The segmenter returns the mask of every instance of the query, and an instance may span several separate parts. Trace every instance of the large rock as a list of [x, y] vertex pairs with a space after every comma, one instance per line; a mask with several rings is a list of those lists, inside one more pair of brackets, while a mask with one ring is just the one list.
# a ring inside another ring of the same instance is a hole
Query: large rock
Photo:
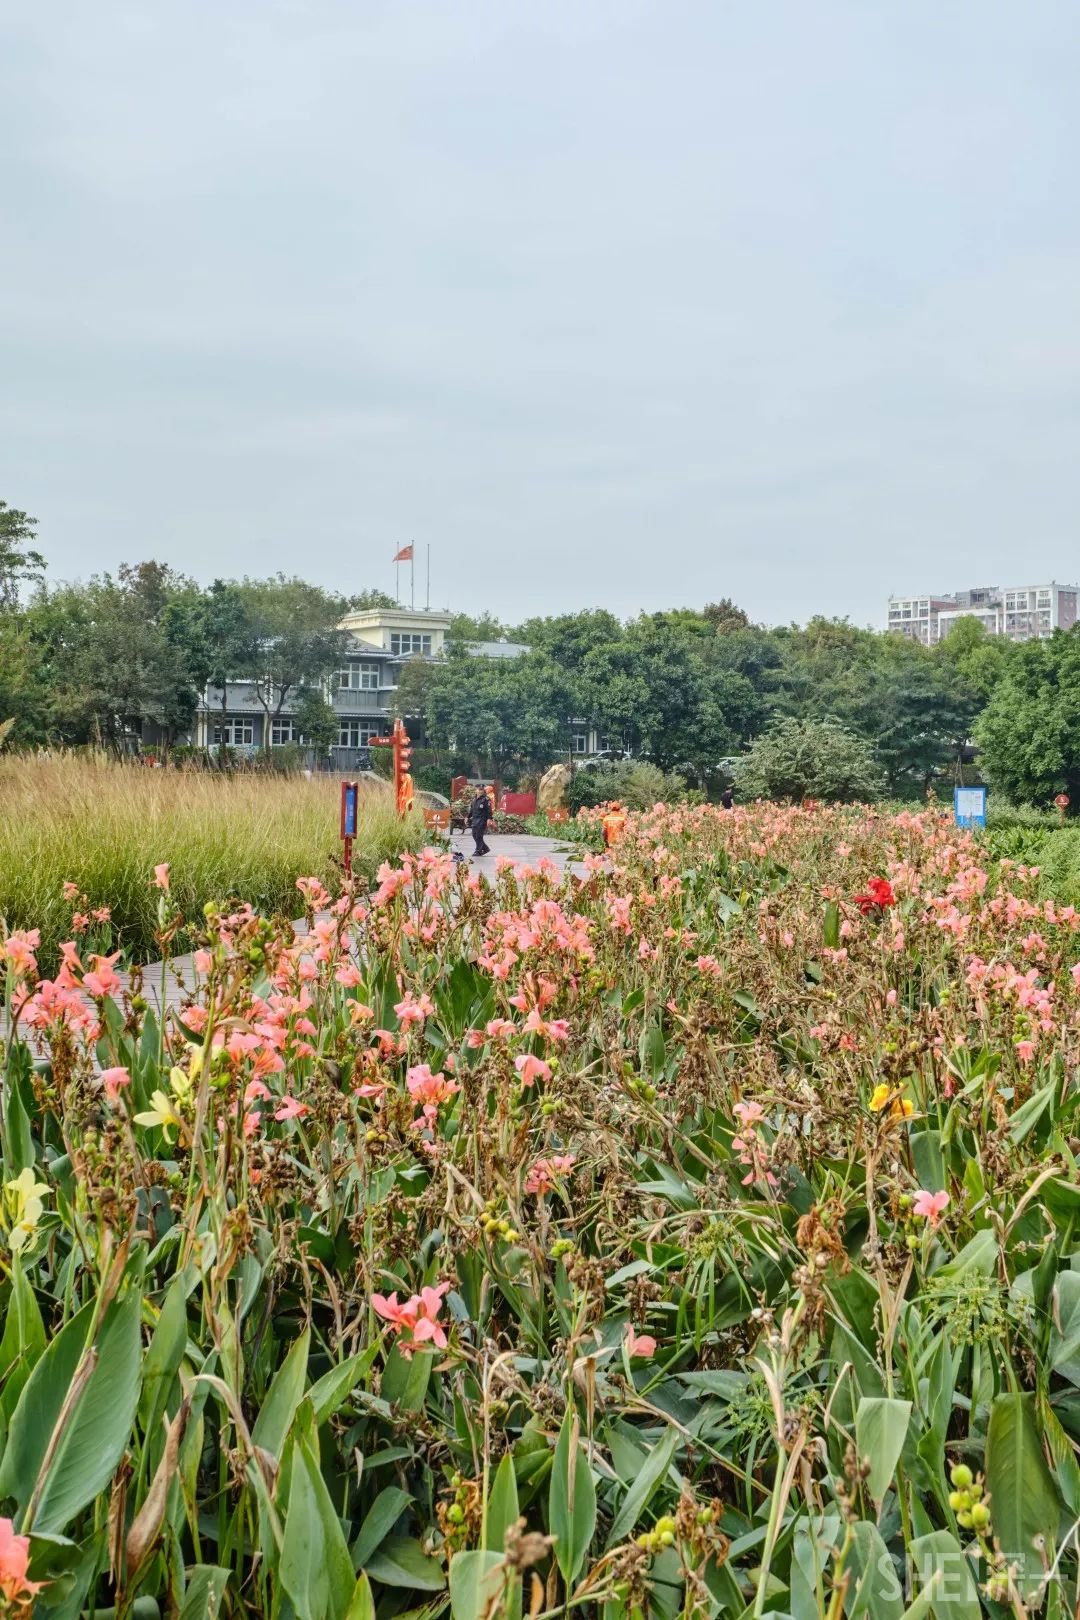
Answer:
[[537, 809], [540, 815], [567, 808], [567, 790], [571, 775], [571, 766], [566, 763], [559, 763], [550, 767], [540, 780], [537, 796]]

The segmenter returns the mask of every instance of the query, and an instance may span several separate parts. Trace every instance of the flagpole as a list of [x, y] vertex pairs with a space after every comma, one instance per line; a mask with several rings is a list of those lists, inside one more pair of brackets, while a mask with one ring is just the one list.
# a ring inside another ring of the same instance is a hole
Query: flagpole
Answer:
[[410, 576], [411, 610], [415, 610], [415, 547], [413, 543], [410, 547]]
[[396, 555], [395, 558], [395, 601], [399, 607], [400, 605], [399, 563]]
[[429, 542], [427, 545], [427, 567], [426, 590], [426, 611], [430, 611], [430, 554], [431, 548]]

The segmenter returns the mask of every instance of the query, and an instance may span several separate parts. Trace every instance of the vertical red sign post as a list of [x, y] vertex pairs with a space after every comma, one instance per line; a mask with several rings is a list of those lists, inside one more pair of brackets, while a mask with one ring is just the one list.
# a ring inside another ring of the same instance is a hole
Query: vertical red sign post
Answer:
[[393, 753], [393, 764], [395, 803], [398, 814], [404, 816], [412, 810], [415, 800], [415, 790], [411, 774], [411, 743], [402, 720], [397, 718], [389, 737], [371, 739], [370, 746], [392, 747]]
[[344, 868], [346, 879], [351, 881], [352, 873], [352, 844], [357, 832], [358, 800], [358, 782], [341, 782], [340, 834], [344, 845]]

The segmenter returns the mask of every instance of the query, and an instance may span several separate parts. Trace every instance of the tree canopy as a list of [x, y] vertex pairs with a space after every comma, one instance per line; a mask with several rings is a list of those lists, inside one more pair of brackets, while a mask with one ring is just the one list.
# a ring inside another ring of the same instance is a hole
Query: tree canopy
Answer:
[[[729, 762], [753, 755], [743, 790], [766, 758], [779, 771], [782, 748], [796, 764], [810, 751], [856, 768], [852, 739], [859, 744], [857, 779], [898, 797], [921, 796], [970, 756], [974, 739], [990, 783], [1014, 799], [1046, 804], [1063, 789], [1080, 805], [1080, 628], [1021, 646], [991, 635], [975, 618], [960, 619], [934, 648], [834, 619], [815, 617], [803, 626], [762, 627], [726, 596], [706, 605], [646, 613], [624, 622], [602, 607], [505, 624], [489, 612], [454, 615], [445, 660], [406, 662], [393, 703], [433, 748], [471, 759], [484, 773], [534, 772], [574, 751], [583, 730], [602, 741], [612, 756], [631, 754], [708, 791], [729, 775]], [[155, 722], [166, 742], [186, 734], [206, 687], [218, 690], [224, 707], [228, 681], [250, 680], [267, 721], [302, 704], [313, 736], [333, 737], [324, 691], [348, 641], [339, 624], [347, 610], [395, 605], [377, 588], [337, 594], [298, 578], [215, 580], [205, 588], [159, 561], [144, 561], [73, 583], [47, 583], [33, 516], [0, 500], [0, 720], [14, 719], [11, 746], [47, 741], [127, 746], [146, 721]], [[526, 645], [521, 657], [493, 659], [474, 655], [475, 644], [505, 638]]]

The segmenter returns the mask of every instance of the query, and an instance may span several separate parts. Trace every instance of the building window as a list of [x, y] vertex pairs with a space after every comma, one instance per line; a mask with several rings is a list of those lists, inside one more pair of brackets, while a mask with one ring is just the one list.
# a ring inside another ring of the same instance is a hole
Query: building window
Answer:
[[368, 719], [342, 718], [339, 723], [339, 733], [338, 746], [342, 748], [363, 748], [368, 746], [372, 739], [382, 735], [381, 721]]
[[403, 633], [391, 632], [391, 653], [396, 656], [430, 655], [432, 647], [432, 639], [430, 634], [414, 633]]
[[213, 739], [215, 745], [238, 746], [249, 746], [253, 744], [253, 720], [233, 720], [214, 726]]
[[584, 732], [573, 732], [571, 740], [572, 752], [576, 754], [586, 754], [588, 751], [588, 734]]
[[377, 690], [379, 686], [379, 665], [375, 663], [353, 663], [340, 669], [338, 679], [339, 689], [358, 690]]
[[299, 730], [294, 719], [278, 719], [271, 722], [271, 746], [282, 746], [301, 741]]

